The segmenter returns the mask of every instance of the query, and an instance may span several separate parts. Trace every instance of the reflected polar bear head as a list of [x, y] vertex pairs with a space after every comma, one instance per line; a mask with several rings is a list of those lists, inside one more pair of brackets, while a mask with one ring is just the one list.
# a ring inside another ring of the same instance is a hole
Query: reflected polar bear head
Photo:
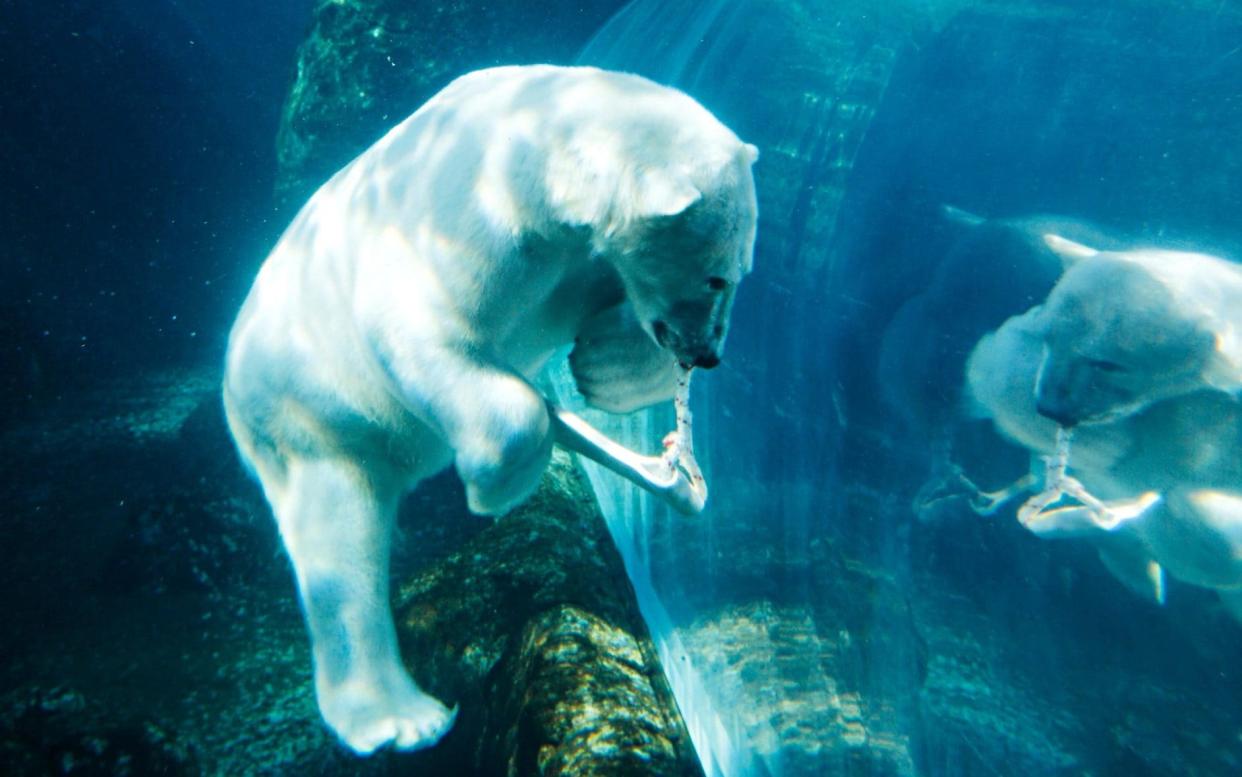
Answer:
[[1044, 344], [1035, 387], [1038, 412], [1068, 428], [1080, 423], [1105, 422], [1128, 416], [1157, 401], [1208, 387], [1217, 355], [1217, 331], [1210, 300], [1197, 298], [1192, 287], [1180, 279], [1203, 269], [1195, 265], [1202, 259], [1217, 260], [1199, 255], [1165, 251], [1099, 252], [1050, 234], [1047, 243], [1067, 260], [1068, 268], [1036, 316], [1036, 326]]

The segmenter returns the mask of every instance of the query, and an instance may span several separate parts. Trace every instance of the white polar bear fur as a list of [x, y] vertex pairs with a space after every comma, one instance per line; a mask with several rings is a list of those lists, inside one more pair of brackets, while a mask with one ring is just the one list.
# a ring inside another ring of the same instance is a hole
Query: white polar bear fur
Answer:
[[1098, 251], [1051, 234], [1047, 242], [1071, 264], [1042, 307], [1042, 335], [1045, 345], [1036, 386], [1037, 401], [1049, 417], [1065, 416], [1066, 425], [1124, 417], [1160, 400], [1208, 388], [1234, 393], [1242, 389], [1242, 270], [1226, 260], [1202, 254], [1164, 250]]
[[688, 96], [634, 76], [586, 68], [531, 66], [479, 70], [453, 82], [324, 185], [304, 207], [266, 260], [231, 332], [224, 385], [226, 416], [241, 453], [261, 481], [293, 564], [312, 642], [318, 703], [326, 722], [354, 751], [365, 753], [386, 745], [409, 750], [433, 744], [449, 729], [454, 713], [417, 687], [400, 662], [388, 597], [388, 549], [398, 499], [421, 480], [454, 462], [474, 513], [502, 514], [533, 492], [550, 456], [555, 420], [530, 381], [553, 352], [586, 331], [574, 372], [604, 408], [622, 412], [673, 396], [675, 363], [713, 365], [723, 347], [734, 290], [751, 267], [756, 216], [751, 166], [758, 154]]
[[[1231, 606], [1242, 592], [1242, 424], [1242, 360], [1238, 351], [1237, 327], [1242, 326], [1242, 267], [1212, 256], [1168, 251], [1099, 252], [1051, 235], [1048, 244], [1062, 253], [1071, 265], [1044, 304], [1010, 320], [978, 343], [967, 364], [967, 382], [976, 407], [1010, 438], [1044, 456], [1054, 451], [1058, 425], [1040, 405], [1046, 401], [1075, 423], [1070, 463], [1074, 475], [1094, 494], [1128, 517], [1112, 529], [1101, 528], [1076, 509], [1055, 510], [1027, 527], [1045, 538], [1081, 537], [1095, 540], [1109, 569], [1133, 589], [1151, 589], [1151, 563], [1183, 581], [1217, 590]], [[1155, 598], [1164, 597], [1157, 580]]]

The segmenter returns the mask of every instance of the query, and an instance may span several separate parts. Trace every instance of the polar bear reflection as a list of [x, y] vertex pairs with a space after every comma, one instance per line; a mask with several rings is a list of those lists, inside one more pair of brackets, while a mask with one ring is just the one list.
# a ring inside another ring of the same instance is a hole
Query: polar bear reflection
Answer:
[[[1010, 320], [978, 343], [969, 360], [966, 377], [973, 400], [1004, 434], [1050, 459], [1047, 490], [1029, 501], [1019, 513], [1025, 527], [1041, 536], [1095, 539], [1108, 569], [1131, 587], [1163, 601], [1163, 574], [1216, 590], [1236, 614], [1242, 601], [1242, 339], [1242, 266], [1201, 254], [1153, 250], [1103, 252], [1048, 234], [1047, 244], [1065, 258], [1068, 268], [1044, 304]], [[1076, 504], [1060, 504], [1061, 493], [1074, 494], [1079, 480], [1086, 492]], [[1067, 452], [1074, 477], [1057, 470]]]
[[434, 744], [452, 724], [452, 712], [417, 686], [401, 664], [388, 597], [389, 544], [398, 499], [419, 481], [453, 463], [465, 484], [470, 510], [499, 515], [532, 494], [557, 443], [594, 457], [690, 512], [703, 506], [693, 467], [662, 480], [646, 469], [646, 458], [627, 452], [547, 403], [529, 381], [557, 348], [578, 341], [573, 371], [589, 401], [620, 412], [673, 398], [682, 369], [719, 362], [736, 286], [751, 268], [756, 212], [751, 166], [757, 154], [690, 97], [640, 78], [588, 68], [531, 67], [492, 68], [459, 78], [323, 186], [298, 215], [265, 263], [231, 333], [223, 395], [230, 427], [243, 456], [260, 478], [294, 567], [312, 641], [317, 699], [326, 723], [354, 750], [365, 753], [388, 744], [407, 750]]

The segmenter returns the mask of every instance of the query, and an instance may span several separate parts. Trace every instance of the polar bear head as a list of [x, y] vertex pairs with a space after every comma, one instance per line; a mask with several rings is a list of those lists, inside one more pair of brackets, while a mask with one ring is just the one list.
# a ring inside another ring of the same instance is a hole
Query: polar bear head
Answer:
[[755, 146], [745, 143], [689, 96], [635, 76], [603, 73], [574, 99], [574, 119], [549, 154], [546, 182], [549, 206], [557, 221], [589, 229], [593, 254], [613, 266], [641, 327], [656, 343], [687, 365], [711, 367], [719, 363], [737, 285], [751, 269], [757, 218], [755, 190], [751, 168], [759, 155]]
[[609, 241], [611, 257], [639, 323], [660, 347], [673, 353], [684, 364], [711, 369], [720, 361], [737, 286], [751, 269], [756, 225], [756, 203], [750, 165], [753, 160], [753, 147], [739, 146], [736, 158], [705, 178], [665, 182], [647, 181], [648, 190], [642, 195], [647, 214], [619, 228]]
[[1068, 268], [1036, 315], [1036, 328], [1042, 339], [1042, 354], [1035, 387], [1038, 412], [1064, 426], [1113, 420], [1132, 414], [1155, 402], [1211, 386], [1219, 367], [1218, 339], [1219, 319], [1212, 300], [1178, 278], [1191, 278], [1205, 271], [1202, 260], [1223, 261], [1200, 255], [1165, 251], [1099, 252], [1050, 234], [1047, 244], [1067, 259]]

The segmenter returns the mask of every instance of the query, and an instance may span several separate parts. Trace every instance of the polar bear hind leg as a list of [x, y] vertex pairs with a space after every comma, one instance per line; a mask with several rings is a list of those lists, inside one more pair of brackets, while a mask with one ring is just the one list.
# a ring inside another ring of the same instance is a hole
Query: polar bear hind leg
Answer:
[[1205, 587], [1225, 590], [1242, 588], [1242, 494], [1235, 490], [1182, 488], [1170, 489], [1166, 494], [1166, 508], [1153, 516], [1146, 531], [1146, 539], [1172, 575], [1186, 582]]
[[434, 745], [452, 725], [455, 713], [421, 690], [402, 666], [389, 601], [388, 581], [391, 534], [401, 488], [396, 479], [380, 477], [348, 459], [294, 459], [285, 466], [286, 480], [273, 506], [280, 532], [293, 565], [312, 643], [316, 694], [320, 710], [331, 729], [354, 751], [365, 754], [390, 744], [398, 749], [411, 750]]

